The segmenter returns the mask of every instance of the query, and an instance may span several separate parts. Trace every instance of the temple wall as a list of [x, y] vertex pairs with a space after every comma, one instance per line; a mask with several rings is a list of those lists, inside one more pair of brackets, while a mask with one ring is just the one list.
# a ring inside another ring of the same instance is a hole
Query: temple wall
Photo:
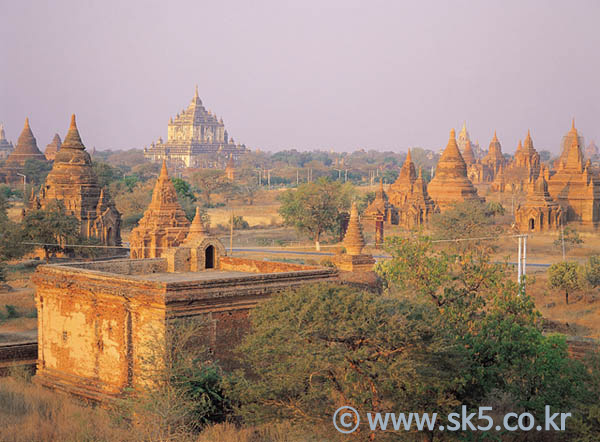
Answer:
[[[123, 395], [129, 387], [138, 388], [149, 382], [165, 351], [165, 334], [180, 320], [192, 318], [207, 320], [208, 328], [202, 338], [214, 356], [227, 369], [235, 368], [234, 350], [249, 329], [249, 313], [256, 305], [274, 294], [302, 284], [335, 280], [339, 274], [333, 269], [223, 257], [220, 263], [225, 264], [226, 272], [212, 271], [209, 278], [194, 278], [193, 274], [164, 273], [167, 259], [119, 260], [39, 266], [32, 279], [36, 286], [36, 301], [38, 313], [38, 368], [35, 380], [40, 384], [65, 391], [93, 401], [105, 401]], [[145, 281], [144, 277], [153, 273], [165, 274]], [[230, 271], [243, 272], [231, 275]]]

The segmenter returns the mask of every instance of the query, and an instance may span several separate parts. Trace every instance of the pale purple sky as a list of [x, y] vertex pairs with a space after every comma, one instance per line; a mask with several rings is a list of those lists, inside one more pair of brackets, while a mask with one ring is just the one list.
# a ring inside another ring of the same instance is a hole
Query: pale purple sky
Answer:
[[530, 127], [536, 148], [557, 151], [562, 135], [569, 130], [571, 116], [587, 141], [600, 139], [600, 2], [596, 0], [562, 1], [355, 1], [351, 0], [285, 1], [54, 1], [0, 0], [0, 121], [5, 125], [8, 138], [16, 141], [27, 115], [42, 150], [56, 131], [64, 138], [71, 113], [76, 112], [84, 144], [99, 149], [141, 147], [166, 134], [168, 119], [189, 104], [196, 83], [204, 104], [222, 118], [231, 136], [252, 148], [273, 149], [289, 148], [350, 150], [364, 148], [404, 150], [410, 145], [437, 149], [446, 144], [449, 130], [466, 120], [471, 136], [486, 148], [495, 128], [505, 152], [512, 152]]

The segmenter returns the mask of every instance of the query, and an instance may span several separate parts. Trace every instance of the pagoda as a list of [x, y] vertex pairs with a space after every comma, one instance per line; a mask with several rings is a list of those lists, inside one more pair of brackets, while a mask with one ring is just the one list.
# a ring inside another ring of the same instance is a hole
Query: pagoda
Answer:
[[490, 170], [492, 175], [492, 179], [494, 179], [502, 167], [505, 163], [504, 157], [502, 153], [501, 145], [497, 137], [496, 131], [494, 131], [494, 135], [490, 143], [487, 155], [482, 159], [482, 163], [487, 166]]
[[113, 246], [121, 246], [120, 226], [121, 222], [121, 217], [107, 191], [99, 186], [97, 178], [93, 170], [90, 156], [86, 151], [77, 128], [75, 115], [72, 115], [69, 129], [61, 148], [56, 155], [53, 166], [40, 190], [39, 194], [30, 200], [30, 210], [35, 208], [46, 209], [51, 202], [58, 200], [62, 201], [67, 212], [77, 218], [80, 222], [80, 233], [82, 237], [99, 239], [104, 245]]
[[363, 254], [363, 250], [365, 245], [362, 229], [359, 219], [358, 209], [355, 201], [352, 205], [347, 229], [342, 244], [345, 249], [345, 253], [340, 254], [336, 256], [335, 261], [336, 266], [341, 270], [351, 272], [369, 272], [373, 270], [373, 266], [375, 262], [371, 254]]
[[155, 162], [165, 160], [176, 165], [186, 167], [195, 167], [204, 166], [209, 162], [214, 165], [228, 156], [237, 157], [247, 151], [245, 145], [237, 144], [229, 136], [222, 119], [205, 108], [200, 98], [196, 87], [195, 93], [188, 107], [169, 120], [167, 140], [165, 143], [162, 138], [144, 150], [144, 157]]
[[5, 134], [4, 126], [0, 123], [0, 160], [5, 158], [9, 156], [9, 154], [13, 151], [13, 147], [12, 143], [7, 140]]
[[24, 127], [17, 141], [16, 147], [7, 157], [3, 167], [3, 172], [6, 177], [7, 183], [16, 182], [20, 181], [22, 179], [18, 174], [24, 172], [25, 164], [28, 160], [36, 160], [46, 162], [46, 158], [38, 148], [36, 140], [31, 130], [28, 117], [26, 118]]
[[398, 216], [398, 224], [408, 229], [413, 229], [422, 227], [430, 221], [431, 217], [436, 211], [436, 205], [427, 192], [427, 186], [423, 177], [421, 167], [419, 171], [417, 178], [411, 186], [411, 190], [405, 202], [402, 206], [397, 208]]
[[130, 238], [130, 251], [132, 259], [155, 258], [164, 256], [169, 248], [179, 246], [186, 238], [190, 224], [178, 200], [175, 188], [167, 172], [166, 161], [163, 160], [161, 171], [153, 192], [151, 203], [136, 227], [132, 230]]
[[55, 134], [52, 141], [46, 147], [44, 153], [45, 156], [48, 161], [54, 161], [57, 153], [59, 151], [62, 144], [61, 138], [60, 138], [59, 134]]
[[395, 182], [390, 187], [388, 190], [388, 199], [390, 203], [395, 206], [400, 206], [405, 203], [412, 188], [412, 185], [416, 179], [416, 169], [412, 161], [410, 149], [409, 149], [404, 163]]
[[561, 207], [557, 202], [553, 200], [548, 191], [548, 187], [549, 171], [542, 165], [537, 181], [532, 178], [529, 184], [526, 201], [518, 207], [515, 213], [515, 221], [516, 225], [521, 232], [538, 232], [551, 230], [555, 230], [563, 224], [564, 213]]
[[458, 147], [456, 140], [455, 130], [451, 129], [450, 135], [448, 143], [436, 167], [435, 175], [428, 185], [427, 190], [430, 196], [442, 212], [452, 207], [456, 203], [462, 202], [470, 200], [481, 201], [474, 186], [467, 176], [467, 167]]
[[585, 225], [597, 226], [600, 219], [600, 181], [597, 175], [593, 172], [590, 161], [584, 162], [582, 150], [581, 138], [573, 124], [568, 138], [571, 142], [569, 148], [556, 163], [558, 167], [555, 173], [549, 178], [548, 187], [549, 192], [553, 199], [559, 203], [565, 213], [565, 222], [577, 221]]

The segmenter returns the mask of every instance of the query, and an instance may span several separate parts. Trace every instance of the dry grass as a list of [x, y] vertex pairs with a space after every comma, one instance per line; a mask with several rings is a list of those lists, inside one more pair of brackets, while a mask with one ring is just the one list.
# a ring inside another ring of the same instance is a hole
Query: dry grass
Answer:
[[310, 435], [286, 422], [269, 425], [240, 427], [227, 423], [210, 426], [197, 435], [184, 430], [162, 429], [158, 431], [153, 431], [133, 425], [129, 425], [113, 410], [85, 405], [69, 397], [30, 383], [23, 374], [18, 373], [14, 376], [0, 379], [0, 439], [4, 442], [42, 442], [115, 441], [170, 441], [193, 442], [294, 442], [320, 440], [316, 435]]
[[98, 408], [85, 407], [68, 398], [26, 382], [25, 380], [10, 377], [0, 380], [0, 440], [8, 442], [63, 441], [119, 441], [132, 440], [130, 432], [115, 425], [108, 412]]

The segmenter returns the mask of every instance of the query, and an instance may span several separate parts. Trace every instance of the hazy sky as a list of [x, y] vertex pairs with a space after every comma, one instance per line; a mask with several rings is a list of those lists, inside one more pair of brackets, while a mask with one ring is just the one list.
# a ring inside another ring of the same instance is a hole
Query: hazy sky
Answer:
[[4, 122], [8, 138], [16, 141], [27, 115], [42, 151], [56, 131], [64, 138], [71, 113], [76, 112], [84, 144], [99, 149], [141, 147], [162, 136], [166, 139], [167, 121], [190, 102], [197, 83], [203, 103], [223, 119], [231, 136], [252, 148], [273, 149], [287, 148], [352, 150], [358, 148], [405, 150], [409, 145], [437, 149], [446, 144], [449, 130], [466, 120], [472, 138], [487, 147], [495, 128], [505, 151], [512, 152], [530, 127], [536, 149], [556, 150], [573, 117], [587, 142], [600, 136], [600, 1], [399, 1], [306, 0], [238, 1], [52, 1], [0, 0], [0, 122]]

